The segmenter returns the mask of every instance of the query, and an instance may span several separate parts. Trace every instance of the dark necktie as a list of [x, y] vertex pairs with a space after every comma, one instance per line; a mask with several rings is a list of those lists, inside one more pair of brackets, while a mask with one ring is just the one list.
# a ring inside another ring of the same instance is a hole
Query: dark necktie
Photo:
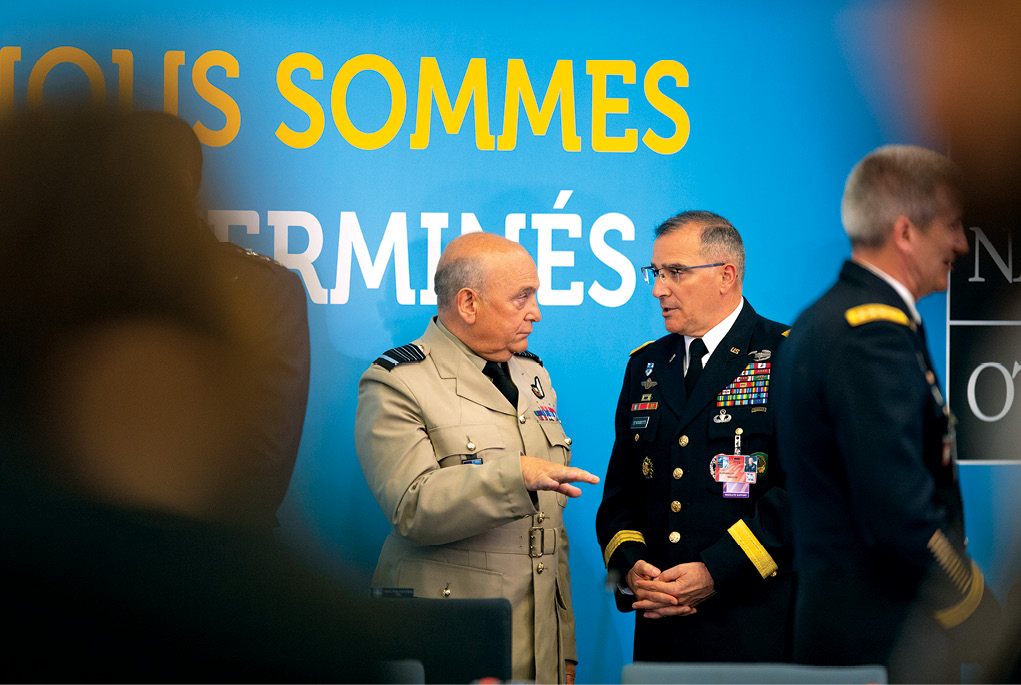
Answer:
[[703, 355], [707, 352], [707, 347], [701, 338], [694, 338], [689, 346], [688, 353], [689, 357], [688, 366], [685, 376], [685, 389], [689, 397], [697, 380], [703, 369], [702, 360]]
[[491, 379], [498, 390], [502, 393], [512, 406], [516, 408], [518, 396], [518, 392], [517, 388], [509, 377], [504, 369], [502, 364], [492, 361], [487, 361], [483, 369], [483, 373]]

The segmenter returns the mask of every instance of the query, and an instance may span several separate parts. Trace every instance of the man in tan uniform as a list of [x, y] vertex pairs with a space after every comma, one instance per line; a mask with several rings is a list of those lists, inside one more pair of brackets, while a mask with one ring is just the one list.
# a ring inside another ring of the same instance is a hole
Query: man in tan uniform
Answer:
[[386, 352], [361, 376], [355, 433], [358, 458], [375, 497], [393, 528], [383, 547], [373, 580], [375, 587], [412, 588], [417, 598], [508, 598], [513, 610], [513, 680], [534, 680], [541, 683], [573, 682], [576, 653], [568, 565], [568, 541], [561, 514], [568, 498], [582, 494], [573, 482], [598, 483], [598, 477], [570, 465], [571, 445], [556, 414], [556, 393], [538, 357], [526, 351], [533, 323], [541, 319], [535, 296], [539, 283], [534, 262], [521, 245], [492, 234], [472, 233], [453, 239], [442, 253], [434, 279], [439, 311], [418, 341]]

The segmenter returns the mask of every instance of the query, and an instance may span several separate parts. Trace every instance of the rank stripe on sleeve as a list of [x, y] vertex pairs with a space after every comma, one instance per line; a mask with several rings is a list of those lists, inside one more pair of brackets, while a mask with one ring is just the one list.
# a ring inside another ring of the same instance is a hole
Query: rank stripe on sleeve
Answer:
[[762, 544], [756, 538], [743, 519], [741, 519], [728, 529], [729, 533], [753, 563], [763, 579], [775, 575], [779, 567]]
[[937, 529], [932, 536], [927, 544], [929, 549], [943, 570], [963, 594], [969, 580], [969, 570], [941, 530]]
[[626, 542], [638, 542], [644, 545], [646, 544], [644, 537], [641, 532], [633, 530], [623, 530], [615, 534], [606, 547], [604, 551], [604, 565], [608, 567], [609, 560], [620, 545]]
[[964, 565], [963, 561], [946, 538], [942, 531], [937, 529], [928, 543], [928, 547], [945, 573], [949, 576], [963, 596], [961, 601], [949, 607], [935, 612], [935, 618], [946, 630], [961, 624], [976, 610], [980, 603], [984, 592], [984, 578], [976, 564], [972, 560], [969, 571]]
[[984, 591], [984, 579], [981, 572], [976, 564], [972, 561], [972, 573], [967, 594], [962, 601], [955, 605], [935, 612], [935, 618], [946, 630], [961, 624], [979, 607]]

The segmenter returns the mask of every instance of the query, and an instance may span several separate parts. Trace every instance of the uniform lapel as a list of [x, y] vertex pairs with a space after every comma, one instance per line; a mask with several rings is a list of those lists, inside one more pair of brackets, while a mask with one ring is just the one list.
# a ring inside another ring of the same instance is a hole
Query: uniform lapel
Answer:
[[[454, 380], [456, 394], [465, 399], [497, 412], [512, 415], [517, 413], [492, 382], [473, 362], [433, 321], [428, 327], [422, 339], [426, 352], [434, 362], [441, 378]], [[519, 405], [521, 401], [521, 391], [519, 386]]]
[[535, 401], [542, 404], [549, 390], [538, 376], [528, 375], [517, 357], [512, 356], [508, 363], [509, 376], [514, 383], [518, 390], [518, 402], [517, 413], [532, 406]]
[[[647, 377], [663, 386], [654, 394], [661, 398], [677, 417], [681, 415], [686, 403], [686, 392], [684, 384], [684, 337], [673, 333], [671, 337], [672, 342], [668, 342], [662, 359], [654, 363], [653, 372]], [[641, 381], [646, 381], [645, 366], [637, 371]]]
[[716, 348], [710, 358], [682, 410], [679, 423], [681, 427], [685, 426], [697, 416], [729, 383], [735, 379], [751, 360], [748, 356], [751, 335], [755, 325], [756, 315], [750, 304], [745, 300], [742, 310], [731, 329]]

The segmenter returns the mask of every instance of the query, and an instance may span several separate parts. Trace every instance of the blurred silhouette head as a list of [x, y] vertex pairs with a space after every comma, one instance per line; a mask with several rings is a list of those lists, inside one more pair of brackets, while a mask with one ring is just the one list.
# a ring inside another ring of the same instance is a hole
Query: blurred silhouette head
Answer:
[[919, 100], [919, 121], [929, 135], [947, 141], [950, 155], [963, 170], [969, 214], [979, 225], [1012, 227], [1017, 224], [1016, 180], [1021, 174], [1021, 90], [1017, 86], [1021, 73], [1021, 43], [1017, 39], [1021, 24], [1021, 4], [1013, 0], [973, 0], [966, 2], [951, 0], [930, 0], [913, 4], [908, 36], [904, 36], [904, 55], [913, 69], [910, 76]]
[[92, 110], [36, 110], [18, 112], [0, 124], [0, 299], [0, 420], [9, 463], [89, 497], [131, 506], [172, 510], [201, 517], [229, 481], [233, 466], [230, 456], [245, 398], [241, 333], [222, 294], [208, 236], [181, 227], [195, 224], [194, 190], [198, 181], [182, 182], [180, 166], [170, 161], [178, 143], [151, 137], [145, 118]]
[[853, 256], [873, 264], [904, 284], [916, 299], [948, 288], [948, 274], [957, 259], [969, 251], [964, 229], [960, 169], [945, 156], [925, 148], [909, 145], [886, 145], [872, 151], [854, 166], [846, 182], [841, 207], [841, 215], [845, 230], [851, 241]]
[[202, 183], [203, 165], [202, 146], [193, 128], [180, 117], [159, 110], [145, 110], [132, 113], [126, 117], [122, 123], [125, 144], [152, 157], [151, 162], [156, 169], [165, 174], [179, 175], [179, 181], [196, 197]]

